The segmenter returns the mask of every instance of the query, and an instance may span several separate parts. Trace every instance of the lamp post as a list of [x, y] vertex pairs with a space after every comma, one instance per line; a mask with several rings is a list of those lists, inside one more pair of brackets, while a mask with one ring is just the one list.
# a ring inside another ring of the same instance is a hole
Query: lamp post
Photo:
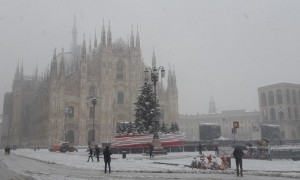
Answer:
[[65, 142], [70, 140], [67, 138], [66, 125], [66, 121], [68, 120], [69, 114], [70, 114], [72, 113], [72, 109], [70, 107], [66, 107], [64, 110], [60, 110], [64, 112], [65, 116], [63, 125], [62, 129], [63, 127], [63, 138]]
[[[157, 105], [157, 97], [156, 97], [157, 95], [156, 90], [157, 84], [159, 77], [160, 72], [161, 74], [161, 78], [164, 78], [165, 76], [165, 70], [163, 66], [161, 66], [157, 68], [154, 66], [153, 68], [147, 67], [146, 67], [144, 71], [146, 75], [146, 78], [150, 72], [151, 78], [150, 80], [152, 81], [154, 88], [155, 102]], [[154, 129], [154, 136], [157, 136], [158, 127], [155, 126]], [[156, 118], [158, 117], [153, 117]]]
[[94, 126], [95, 122], [94, 124], [95, 118], [95, 107], [98, 102], [99, 98], [100, 100], [101, 98], [95, 95], [91, 96], [90, 96], [86, 98], [88, 102], [89, 101], [92, 103], [93, 107], [93, 123], [92, 136], [92, 140], [94, 143], [95, 139], [95, 126], [94, 128], [95, 124]]

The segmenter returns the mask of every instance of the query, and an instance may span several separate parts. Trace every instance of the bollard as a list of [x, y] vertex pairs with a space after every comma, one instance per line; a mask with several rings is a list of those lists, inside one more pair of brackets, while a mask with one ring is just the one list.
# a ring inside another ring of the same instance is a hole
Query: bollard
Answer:
[[126, 151], [122, 151], [122, 158], [125, 159], [126, 157]]

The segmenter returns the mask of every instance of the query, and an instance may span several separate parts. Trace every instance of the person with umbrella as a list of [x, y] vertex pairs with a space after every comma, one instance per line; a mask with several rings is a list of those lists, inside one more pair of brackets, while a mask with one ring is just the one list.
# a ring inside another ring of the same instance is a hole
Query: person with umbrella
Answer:
[[235, 146], [234, 150], [233, 155], [236, 160], [236, 164], [237, 176], [241, 175], [243, 177], [242, 161], [242, 160], [244, 153], [242, 149], [243, 149], [243, 147], [239, 145]]

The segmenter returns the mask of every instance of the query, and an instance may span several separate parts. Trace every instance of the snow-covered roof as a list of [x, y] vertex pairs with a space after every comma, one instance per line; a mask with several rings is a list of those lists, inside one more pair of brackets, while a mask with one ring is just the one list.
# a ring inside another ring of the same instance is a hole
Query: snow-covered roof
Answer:
[[281, 127], [279, 125], [269, 124], [261, 124], [261, 126], [265, 126], [274, 127]]

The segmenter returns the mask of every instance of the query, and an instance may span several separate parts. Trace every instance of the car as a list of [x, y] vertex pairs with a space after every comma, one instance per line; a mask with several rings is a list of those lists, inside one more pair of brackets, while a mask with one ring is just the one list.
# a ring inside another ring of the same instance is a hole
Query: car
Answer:
[[72, 145], [68, 142], [62, 142], [57, 145], [54, 145], [50, 147], [49, 146], [49, 151], [56, 152], [72, 152], [77, 151], [75, 152], [79, 151]]

